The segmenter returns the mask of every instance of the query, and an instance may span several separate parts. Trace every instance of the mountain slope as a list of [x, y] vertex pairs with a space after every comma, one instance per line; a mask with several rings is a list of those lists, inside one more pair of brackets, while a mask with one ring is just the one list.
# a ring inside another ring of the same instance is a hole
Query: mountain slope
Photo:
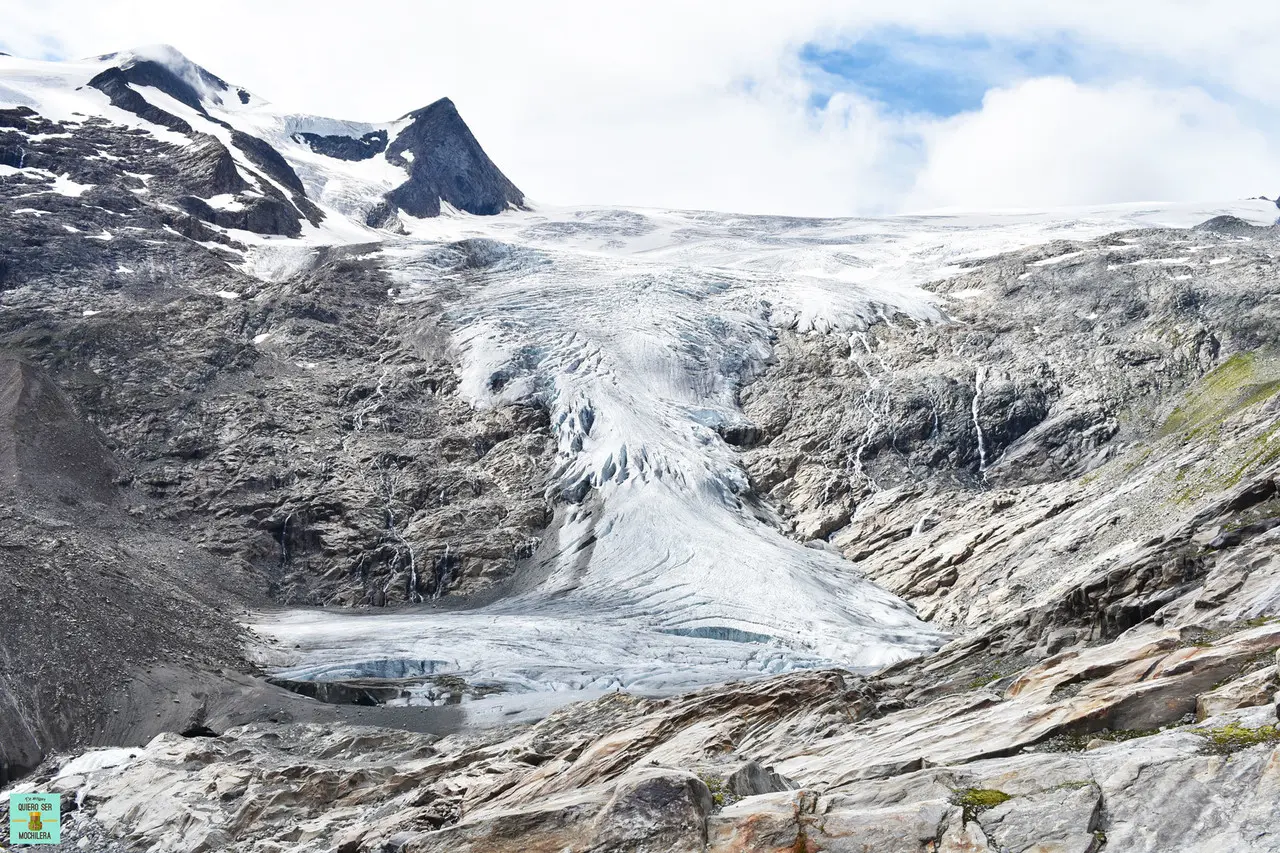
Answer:
[[[323, 229], [326, 184], [355, 185], [363, 219], [385, 226], [400, 208], [415, 217], [439, 215], [442, 202], [469, 213], [490, 214], [524, 206], [523, 194], [488, 159], [448, 98], [383, 125], [354, 125], [323, 118], [282, 113], [244, 88], [231, 86], [168, 46], [151, 46], [75, 63], [41, 63], [5, 58], [4, 98], [15, 107], [33, 109], [45, 120], [83, 124], [77, 117], [93, 116], [181, 148], [177, 205], [196, 219], [234, 231], [295, 237]], [[72, 173], [79, 171], [74, 160], [52, 165]], [[20, 140], [10, 139], [11, 150], [23, 149]], [[356, 212], [338, 202], [342, 214]]]
[[1269, 203], [1131, 206], [1040, 213], [826, 220], [614, 208], [534, 209], [490, 161], [447, 99], [383, 125], [289, 114], [160, 47], [72, 63], [0, 62], [0, 379], [0, 508], [6, 522], [0, 570], [21, 600], [0, 649], [46, 648], [35, 668], [4, 651], [0, 762], [81, 804], [66, 837], [155, 849], [425, 850], [1276, 849], [1274, 698], [1280, 614], [1277, 238]]

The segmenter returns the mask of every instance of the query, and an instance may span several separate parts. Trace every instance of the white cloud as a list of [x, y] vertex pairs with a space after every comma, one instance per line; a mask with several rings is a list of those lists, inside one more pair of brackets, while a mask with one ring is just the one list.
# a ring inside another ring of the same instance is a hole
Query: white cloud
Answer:
[[1012, 207], [1247, 196], [1270, 190], [1277, 177], [1277, 150], [1261, 132], [1244, 125], [1234, 111], [1197, 90], [1161, 90], [1137, 82], [1104, 88], [1088, 88], [1062, 78], [1042, 78], [988, 93], [980, 110], [935, 125], [927, 134], [928, 159], [909, 198], [910, 206]]
[[[445, 95], [452, 97], [492, 157], [532, 198], [552, 202], [596, 202], [820, 215], [897, 210], [919, 205], [1050, 204], [1154, 196], [1179, 199], [1233, 196], [1280, 183], [1274, 149], [1259, 140], [1280, 100], [1280, 8], [1242, 0], [1226, 15], [1212, 5], [1151, 0], [1026, 3], [1019, 0], [902, 0], [852, 3], [827, 0], [700, 2], [424, 2], [373, 6], [318, 0], [224, 0], [214, 6], [153, 0], [101, 3], [94, 0], [0, 0], [1, 40], [14, 52], [38, 56], [52, 38], [72, 57], [153, 42], [169, 42], [217, 74], [291, 109], [358, 119], [390, 118]], [[796, 58], [805, 42], [844, 45], [869, 28], [886, 24], [944, 36], [971, 33], [1020, 38], [1068, 37], [1076, 43], [1142, 57], [1123, 83], [1093, 88], [1034, 80], [989, 95], [980, 113], [944, 122], [885, 114], [876, 104], [851, 95], [835, 96], [822, 112], [811, 109], [812, 79]], [[1232, 104], [1249, 97], [1266, 106], [1249, 113], [1143, 69], [1161, 64], [1204, 82]], [[1204, 122], [1199, 128], [1182, 126], [1184, 113]]]

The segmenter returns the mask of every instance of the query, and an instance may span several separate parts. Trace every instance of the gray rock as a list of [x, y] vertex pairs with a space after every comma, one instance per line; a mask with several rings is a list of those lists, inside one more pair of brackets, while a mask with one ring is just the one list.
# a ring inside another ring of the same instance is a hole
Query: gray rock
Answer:
[[[441, 203], [445, 202], [460, 210], [479, 215], [493, 215], [512, 208], [524, 208], [524, 196], [488, 158], [449, 99], [445, 98], [406, 115], [413, 120], [386, 148], [387, 161], [408, 168], [410, 179], [386, 195], [386, 201], [391, 207], [419, 217], [440, 215]], [[412, 155], [411, 161], [403, 156], [406, 152]]]
[[1101, 824], [1103, 803], [1100, 790], [1090, 781], [1082, 780], [1056, 789], [1050, 789], [1027, 796], [1015, 797], [979, 815], [978, 820], [993, 849], [1015, 851], [1037, 850], [1046, 853], [1091, 853], [1101, 847], [1097, 833]]
[[707, 839], [706, 820], [712, 808], [712, 796], [706, 785], [693, 774], [667, 771], [642, 771], [622, 783], [594, 821], [594, 829], [586, 849], [594, 851], [634, 851], [638, 853], [658, 853], [664, 851], [695, 853], [704, 849]]
[[727, 776], [724, 783], [726, 789], [739, 798], [791, 790], [796, 786], [781, 776], [775, 770], [763, 766], [757, 762], [749, 761]]

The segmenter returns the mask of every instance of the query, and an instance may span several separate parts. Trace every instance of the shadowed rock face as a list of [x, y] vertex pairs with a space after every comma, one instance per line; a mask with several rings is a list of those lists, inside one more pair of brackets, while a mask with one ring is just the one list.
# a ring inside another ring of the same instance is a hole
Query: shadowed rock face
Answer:
[[90, 84], [100, 89], [107, 80], [118, 79], [130, 84], [153, 87], [168, 94], [176, 100], [201, 113], [206, 112], [199, 95], [190, 84], [159, 63], [152, 61], [136, 61], [117, 68], [110, 69], [91, 80]]
[[0, 624], [0, 785], [35, 766], [46, 751], [94, 742], [97, 728], [109, 717], [110, 696], [143, 667], [162, 658], [212, 666], [226, 664], [237, 656], [238, 629], [227, 616], [234, 600], [213, 561], [154, 529], [137, 526], [123, 509], [129, 493], [114, 484], [122, 470], [99, 431], [80, 416], [70, 400], [45, 371], [22, 359], [0, 354], [0, 582], [7, 598]]
[[524, 208], [524, 195], [487, 156], [459, 114], [452, 101], [445, 98], [410, 114], [414, 121], [387, 148], [387, 160], [410, 170], [410, 180], [387, 195], [388, 204], [413, 216], [427, 217], [440, 215], [442, 201], [456, 208], [476, 215], [494, 215], [510, 208]]
[[[324, 214], [307, 198], [303, 184], [287, 161], [268, 143], [209, 115], [197, 89], [184, 77], [160, 63], [149, 60], [131, 60], [118, 67], [107, 68], [87, 83], [108, 95], [112, 105], [196, 140], [196, 145], [177, 153], [174, 161], [181, 164], [184, 189], [198, 195], [177, 199], [178, 206], [198, 219], [221, 227], [245, 230], [256, 233], [295, 237], [300, 234], [302, 218], [317, 226]], [[147, 86], [157, 89], [231, 131], [231, 144], [270, 181], [254, 180], [254, 188], [242, 178], [231, 151], [212, 135], [195, 132], [190, 123], [148, 102], [133, 86]], [[228, 89], [224, 81], [180, 57], [189, 75], [212, 93]], [[234, 212], [214, 211], [199, 195], [238, 194], [241, 208]], [[210, 96], [215, 102], [222, 100], [215, 93]], [[239, 195], [252, 188], [252, 195]]]
[[89, 81], [88, 85], [101, 91], [109, 97], [112, 105], [133, 113], [146, 120], [180, 133], [188, 134], [192, 132], [191, 126], [185, 121], [151, 104], [128, 85], [130, 81], [126, 74], [119, 68], [110, 68], [97, 75]]
[[387, 134], [385, 130], [376, 130], [365, 134], [359, 138], [340, 135], [323, 135], [305, 132], [296, 135], [318, 153], [343, 160], [358, 161], [370, 159], [386, 149], [387, 141]]
[[115, 465], [96, 430], [79, 417], [68, 399], [43, 371], [28, 363], [0, 355], [0, 489], [11, 488], [37, 492], [72, 504], [87, 498], [104, 502], [111, 498]]

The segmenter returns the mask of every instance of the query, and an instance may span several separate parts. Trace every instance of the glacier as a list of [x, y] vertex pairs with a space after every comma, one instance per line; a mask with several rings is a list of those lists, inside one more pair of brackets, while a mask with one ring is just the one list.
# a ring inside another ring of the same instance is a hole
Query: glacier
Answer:
[[[1083, 240], [1125, 228], [1186, 227], [1223, 213], [1270, 225], [1275, 206], [1265, 199], [1214, 205], [1138, 204], [1041, 212], [942, 212], [872, 219], [810, 219], [625, 208], [573, 208], [528, 202], [529, 209], [482, 217], [447, 209], [443, 216], [422, 220], [401, 212], [394, 229], [368, 227], [366, 214], [409, 173], [380, 154], [356, 162], [324, 156], [300, 140], [303, 133], [397, 137], [410, 120], [363, 124], [288, 113], [242, 88], [223, 98], [199, 68], [169, 48], [146, 48], [135, 57], [165, 64], [199, 94], [204, 112], [152, 86], [135, 86], [142, 98], [228, 146], [238, 170], [264, 187], [272, 180], [236, 147], [233, 130], [265, 139], [289, 163], [324, 216], [318, 224], [304, 221], [297, 239], [223, 228], [247, 275], [277, 281], [308, 268], [320, 246], [371, 246], [396, 280], [395, 300], [439, 304], [453, 333], [462, 393], [476, 408], [530, 403], [549, 410], [559, 450], [546, 486], [556, 517], [512, 581], [486, 603], [460, 608], [445, 600], [376, 613], [313, 608], [266, 610], [246, 620], [261, 639], [260, 662], [284, 679], [457, 676], [479, 692], [580, 697], [617, 689], [649, 694], [830, 664], [865, 672], [935, 649], [949, 637], [820, 543], [796, 541], [752, 489], [729, 436], [750, 428], [736, 404], [738, 390], [768, 367], [776, 331], [848, 336], [854, 345], [872, 324], [949, 323], [948, 302], [927, 287], [969, 261], [1058, 239]], [[0, 100], [67, 121], [94, 115], [184, 147], [190, 139], [111, 105], [105, 94], [84, 84], [120, 55], [74, 63], [45, 63], [0, 56]], [[429, 683], [410, 688], [409, 702], [435, 702]], [[228, 195], [207, 200], [225, 210], [238, 203]], [[860, 459], [852, 458], [849, 475], [860, 476]]]
[[[1057, 239], [1087, 239], [1125, 227], [1186, 226], [1225, 213], [1264, 223], [1270, 214], [1260, 202], [1223, 205], [1131, 205], [1075, 210], [820, 220], [621, 208], [561, 208], [545, 205], [496, 217], [457, 215], [406, 221], [406, 235], [383, 238], [378, 250], [399, 284], [398, 300], [440, 302], [454, 331], [463, 392], [476, 407], [536, 403], [550, 410], [559, 448], [547, 492], [562, 509], [505, 597], [476, 609], [445, 612], [426, 606], [383, 615], [299, 609], [261, 616], [252, 626], [279, 650], [265, 657], [282, 677], [298, 679], [400, 677], [408, 661], [505, 694], [556, 692], [577, 699], [607, 689], [656, 695], [718, 682], [831, 664], [865, 672], [937, 648], [949, 638], [835, 554], [785, 536], [769, 508], [754, 498], [734, 448], [721, 435], [744, 423], [735, 394], [769, 363], [772, 337], [781, 327], [805, 334], [858, 336], [874, 323], [948, 323], [947, 302], [926, 285], [958, 271], [966, 261]], [[425, 688], [410, 688], [410, 702], [429, 699]]]

